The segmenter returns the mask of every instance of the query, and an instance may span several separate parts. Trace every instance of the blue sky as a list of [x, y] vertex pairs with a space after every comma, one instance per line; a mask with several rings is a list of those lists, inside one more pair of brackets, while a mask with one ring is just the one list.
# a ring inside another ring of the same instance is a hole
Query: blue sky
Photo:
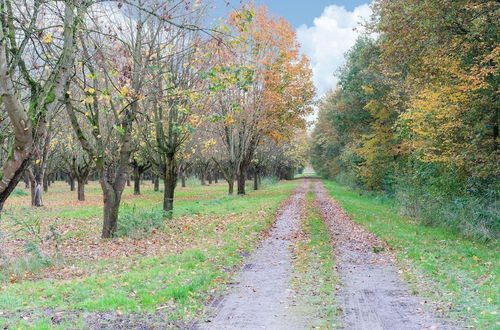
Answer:
[[[317, 17], [321, 14], [325, 7], [332, 5], [342, 6], [351, 11], [358, 6], [367, 3], [367, 0], [253, 0], [258, 5], [266, 5], [270, 11], [284, 17], [296, 28], [303, 24], [310, 25], [313, 23], [313, 19]], [[216, 6], [217, 7], [214, 11], [214, 16], [224, 16], [227, 11], [225, 4], [228, 0], [215, 0]], [[241, 0], [229, 0], [233, 8], [238, 8]]]
[[[310, 59], [314, 75], [314, 81], [319, 97], [323, 95], [330, 89], [335, 88], [338, 80], [335, 74], [341, 66], [345, 63], [344, 54], [351, 48], [362, 31], [361, 23], [369, 18], [372, 13], [368, 3], [371, 0], [253, 0], [258, 5], [266, 5], [271, 13], [281, 16], [288, 20], [296, 29], [302, 52]], [[226, 0], [214, 0], [217, 8], [213, 9], [212, 16], [217, 17], [225, 16], [231, 8], [239, 8], [241, 3], [248, 2], [244, 0], [229, 0], [230, 4], [229, 8], [225, 6]]]

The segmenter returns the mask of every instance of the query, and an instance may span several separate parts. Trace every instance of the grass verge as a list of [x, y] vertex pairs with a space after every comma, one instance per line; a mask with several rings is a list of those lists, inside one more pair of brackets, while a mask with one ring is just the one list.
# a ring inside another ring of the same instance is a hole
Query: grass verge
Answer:
[[[232, 272], [242, 261], [242, 251], [249, 251], [254, 247], [260, 236], [271, 224], [280, 205], [292, 192], [299, 182], [288, 182], [274, 185], [244, 197], [236, 196], [231, 197], [225, 196], [209, 200], [184, 200], [183, 208], [194, 213], [188, 218], [184, 216], [176, 216], [165, 229], [168, 240], [165, 244], [173, 245], [173, 252], [149, 257], [134, 255], [118, 260], [112, 259], [89, 261], [84, 264], [66, 265], [65, 268], [76, 267], [102, 269], [89, 275], [64, 279], [44, 279], [36, 281], [24, 281], [17, 283], [0, 283], [0, 327], [14, 327], [47, 328], [47, 318], [22, 319], [18, 314], [23, 311], [48, 311], [49, 315], [54, 311], [77, 311], [81, 313], [107, 311], [114, 311], [118, 315], [129, 313], [155, 313], [159, 310], [168, 320], [194, 320], [199, 315], [208, 299], [231, 278]], [[117, 244], [121, 244], [121, 240], [117, 238]], [[74, 322], [81, 322], [80, 318]]]
[[352, 219], [384, 240], [393, 248], [398, 258], [404, 278], [410, 283], [415, 294], [428, 298], [438, 303], [439, 308], [446, 317], [463, 322], [468, 326], [480, 329], [498, 329], [500, 325], [498, 321], [499, 301], [499, 251], [497, 243], [484, 243], [468, 240], [442, 228], [427, 227], [399, 215], [393, 204], [388, 201], [381, 200], [374, 196], [362, 196], [357, 192], [329, 181], [323, 181], [330, 194], [348, 212]]
[[326, 226], [317, 211], [315, 206], [313, 192], [308, 192], [306, 201], [307, 205], [307, 217], [303, 223], [294, 248], [296, 259], [294, 265], [295, 272], [292, 281], [292, 286], [298, 298], [296, 309], [307, 321], [310, 328], [323, 329], [330, 329], [336, 327], [336, 322], [338, 315], [335, 299], [335, 288], [338, 283], [338, 279], [335, 275], [335, 265], [334, 254]]

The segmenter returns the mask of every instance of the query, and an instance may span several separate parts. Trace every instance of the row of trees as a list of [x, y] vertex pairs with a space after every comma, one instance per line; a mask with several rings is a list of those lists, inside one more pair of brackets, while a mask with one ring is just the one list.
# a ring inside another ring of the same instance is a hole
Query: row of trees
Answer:
[[488, 238], [496, 237], [500, 228], [498, 219], [499, 137], [498, 63], [500, 54], [498, 17], [500, 10], [499, 1], [441, 0], [418, 1], [402, 0], [378, 0], [373, 3], [374, 17], [368, 28], [375, 36], [362, 36], [347, 55], [347, 62], [340, 72], [340, 85], [323, 99], [318, 124], [314, 132], [313, 153], [313, 165], [321, 174], [365, 189], [386, 191], [397, 195], [405, 211], [432, 224], [445, 223], [472, 235]]
[[[1, 143], [0, 210], [22, 177], [27, 175], [31, 181], [33, 205], [41, 205], [44, 182], [48, 176], [63, 170], [78, 181], [83, 199], [83, 186], [92, 171], [97, 173], [104, 196], [103, 237], [112, 237], [116, 231], [121, 197], [131, 170], [137, 179], [148, 170], [158, 183], [161, 177], [164, 183], [164, 210], [171, 214], [177, 178], [194, 166], [219, 172], [228, 183], [228, 192], [232, 195], [234, 183], [238, 182], [238, 194], [245, 194], [245, 180], [248, 172], [275, 171], [298, 166], [303, 160], [296, 145], [305, 135], [304, 115], [309, 113], [314, 93], [308, 61], [299, 54], [295, 35], [290, 25], [283, 19], [269, 16], [265, 8], [245, 7], [233, 12], [227, 20], [211, 28], [203, 28], [209, 6], [207, 2], [181, 0], [161, 2], [148, 0], [132, 1], [34, 1], [0, 0], [0, 47]], [[277, 152], [287, 156], [277, 160], [273, 158]]]

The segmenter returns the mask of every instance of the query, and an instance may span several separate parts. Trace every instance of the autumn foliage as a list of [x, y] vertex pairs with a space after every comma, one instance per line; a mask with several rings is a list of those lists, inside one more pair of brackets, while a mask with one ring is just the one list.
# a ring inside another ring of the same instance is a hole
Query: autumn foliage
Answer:
[[498, 140], [499, 136], [498, 75], [499, 48], [498, 43], [498, 1], [443, 1], [377, 0], [373, 5], [375, 16], [367, 28], [377, 36], [362, 36], [347, 56], [347, 63], [340, 72], [340, 86], [324, 98], [321, 106], [318, 124], [314, 133], [313, 162], [321, 174], [365, 189], [382, 190], [397, 197], [407, 214], [417, 217], [430, 224], [442, 224], [459, 229], [467, 235], [484, 238], [494, 238], [498, 233], [498, 178], [500, 174]]

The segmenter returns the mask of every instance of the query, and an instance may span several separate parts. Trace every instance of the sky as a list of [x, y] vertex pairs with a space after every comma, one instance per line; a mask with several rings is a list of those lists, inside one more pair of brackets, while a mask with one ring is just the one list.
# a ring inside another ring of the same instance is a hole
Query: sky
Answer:
[[[311, 64], [314, 74], [314, 81], [319, 98], [330, 89], [335, 88], [338, 81], [335, 74], [345, 62], [344, 55], [354, 44], [362, 29], [359, 24], [370, 17], [371, 11], [368, 4], [369, 0], [253, 0], [258, 5], [266, 5], [271, 13], [284, 17], [293, 25], [297, 32], [297, 36], [301, 46], [301, 51], [311, 60]], [[226, 16], [228, 9], [225, 4], [227, 0], [215, 0], [216, 4], [213, 13], [214, 17]], [[229, 8], [238, 8], [241, 0], [228, 0], [231, 4]]]

